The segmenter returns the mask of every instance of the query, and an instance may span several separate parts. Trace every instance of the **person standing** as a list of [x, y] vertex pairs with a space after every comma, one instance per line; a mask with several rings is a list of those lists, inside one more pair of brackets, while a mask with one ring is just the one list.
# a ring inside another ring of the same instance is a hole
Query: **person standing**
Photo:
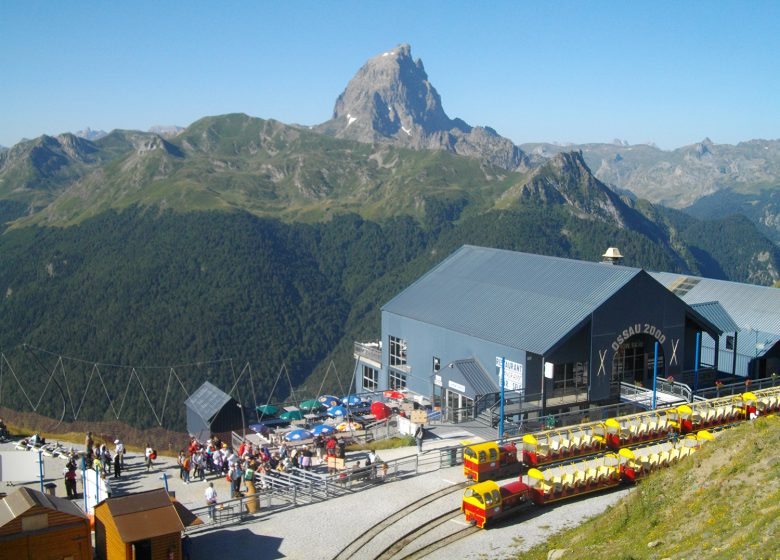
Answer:
[[206, 489], [204, 495], [208, 508], [208, 515], [210, 520], [213, 521], [215, 520], [217, 497], [217, 493], [212, 482], [211, 481]]
[[114, 441], [115, 447], [115, 455], [120, 457], [121, 466], [124, 467], [124, 458], [125, 450], [124, 445], [121, 440], [117, 439]]
[[113, 460], [114, 464], [114, 478], [120, 478], [122, 465], [121, 462], [121, 455], [116, 453]]
[[423, 425], [419, 423], [415, 431], [414, 437], [416, 441], [417, 445], [418, 454], [422, 452], [422, 447], [424, 436], [424, 430]]
[[86, 435], [85, 442], [86, 456], [87, 464], [90, 465], [93, 457], [94, 440], [93, 440], [91, 430]]
[[182, 466], [183, 480], [185, 484], [188, 484], [190, 480], [191, 459], [189, 455], [185, 455], [185, 456], [182, 462]]
[[73, 499], [77, 498], [76, 483], [77, 479], [76, 468], [75, 464], [68, 463], [65, 474], [65, 485], [68, 499]]
[[153, 458], [156, 454], [148, 442], [145, 447], [145, 462], [148, 473], [152, 467], [153, 463]]

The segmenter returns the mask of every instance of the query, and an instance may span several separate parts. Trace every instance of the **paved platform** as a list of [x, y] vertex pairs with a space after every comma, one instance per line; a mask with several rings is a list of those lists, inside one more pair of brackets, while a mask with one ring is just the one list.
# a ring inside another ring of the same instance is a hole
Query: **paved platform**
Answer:
[[[451, 426], [449, 430], [431, 430], [431, 438], [425, 440], [423, 453], [419, 457], [421, 475], [376, 485], [362, 491], [307, 505], [261, 514], [240, 524], [201, 530], [192, 535], [192, 559], [207, 560], [218, 558], [268, 560], [284, 558], [315, 560], [329, 560], [353, 540], [390, 514], [436, 490], [457, 484], [463, 480], [462, 466], [441, 468], [437, 449], [465, 443], [477, 443], [481, 439]], [[585, 518], [598, 513], [617, 500], [625, 490], [597, 496], [587, 501], [579, 500], [530, 513], [489, 531], [481, 531], [432, 554], [429, 558], [447, 560], [454, 558], [470, 559], [511, 557], [542, 540], [562, 526], [581, 522]], [[174, 458], [163, 458], [155, 462], [154, 470], [147, 473], [141, 455], [131, 454], [126, 457], [126, 471], [119, 480], [111, 479], [116, 494], [147, 490], [163, 486], [162, 474], [167, 475], [169, 488], [183, 504], [191, 508], [205, 506], [203, 494], [209, 481], [213, 482], [221, 501], [229, 496], [229, 486], [223, 477], [212, 477], [205, 482], [182, 483]], [[422, 521], [459, 506], [462, 492], [455, 491], [424, 509], [411, 514], [376, 544], [375, 554], [394, 539]], [[64, 497], [63, 460], [45, 457], [45, 480], [57, 484], [56, 494]], [[415, 446], [378, 451], [379, 457], [388, 461], [417, 455]], [[350, 452], [346, 462], [364, 460], [365, 452]], [[24, 486], [39, 488], [34, 472]], [[2, 451], [13, 449], [13, 444], [0, 444]], [[457, 518], [447, 523], [463, 525], [463, 519]], [[11, 492], [13, 487], [3, 488], [0, 482], [0, 491]]]

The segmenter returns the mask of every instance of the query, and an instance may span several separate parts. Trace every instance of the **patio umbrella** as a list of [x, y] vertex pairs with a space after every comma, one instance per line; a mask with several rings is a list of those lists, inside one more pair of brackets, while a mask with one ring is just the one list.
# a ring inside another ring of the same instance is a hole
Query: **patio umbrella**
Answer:
[[386, 390], [382, 393], [384, 397], [389, 399], [400, 400], [404, 399], [405, 395], [403, 393], [393, 390]]
[[308, 411], [316, 411], [320, 409], [323, 405], [322, 403], [315, 399], [305, 400], [300, 405], [300, 409]]
[[320, 396], [317, 400], [325, 406], [330, 407], [340, 404], [341, 400], [334, 396], [330, 395], [323, 395], [325, 396]]
[[390, 416], [392, 410], [385, 404], [379, 401], [372, 403], [371, 408], [371, 412], [377, 420], [382, 420]]
[[342, 398], [342, 404], [346, 406], [356, 406], [361, 404], [362, 400], [359, 396], [355, 395], [350, 395]]
[[253, 432], [264, 434], [268, 432], [269, 428], [265, 425], [261, 423], [253, 423], [248, 426], [250, 430], [255, 431]]
[[342, 416], [347, 416], [347, 409], [343, 406], [336, 405], [338, 406], [331, 406], [328, 410], [328, 415], [335, 417]]
[[279, 410], [277, 406], [271, 405], [263, 405], [255, 407], [258, 413], [263, 416], [273, 416], [277, 414]]
[[280, 418], [287, 420], [302, 420], [304, 415], [302, 411], [298, 410], [292, 410], [290, 411], [286, 411], [281, 414]]
[[284, 436], [287, 441], [297, 441], [312, 438], [312, 433], [307, 430], [301, 429], [297, 429], [289, 432]]
[[325, 435], [330, 434], [335, 432], [337, 430], [333, 426], [326, 424], [318, 424], [313, 427], [312, 432], [315, 435]]

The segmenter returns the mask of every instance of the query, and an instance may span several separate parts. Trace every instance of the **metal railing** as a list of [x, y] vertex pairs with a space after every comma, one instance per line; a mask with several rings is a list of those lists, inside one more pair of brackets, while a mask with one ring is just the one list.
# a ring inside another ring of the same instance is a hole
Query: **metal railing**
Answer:
[[[368, 466], [347, 468], [334, 472], [309, 471], [294, 468], [286, 472], [271, 472], [262, 476], [258, 473], [253, 481], [257, 492], [219, 502], [212, 511], [209, 505], [190, 509], [193, 513], [204, 521], [204, 525], [197, 525], [186, 528], [187, 532], [195, 532], [237, 523], [259, 517], [283, 509], [305, 505], [352, 493], [384, 483], [408, 478], [419, 474], [422, 465], [423, 470], [431, 469], [438, 460], [429, 459], [421, 462], [420, 456], [413, 455], [400, 459], [378, 462]], [[462, 458], [462, 450], [458, 452]]]
[[381, 359], [382, 351], [380, 347], [366, 343], [354, 342], [354, 355], [358, 357], [362, 357], [381, 364]]

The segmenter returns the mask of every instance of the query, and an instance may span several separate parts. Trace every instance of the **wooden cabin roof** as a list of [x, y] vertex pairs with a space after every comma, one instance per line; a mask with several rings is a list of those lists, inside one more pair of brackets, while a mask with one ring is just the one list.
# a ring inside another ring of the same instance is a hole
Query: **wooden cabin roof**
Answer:
[[19, 487], [15, 492], [0, 500], [0, 528], [34, 508], [39, 507], [46, 509], [60, 512], [83, 519], [88, 519], [86, 514], [77, 506], [69, 500], [54, 496], [50, 496], [35, 490], [25, 487]]
[[183, 531], [184, 526], [171, 499], [165, 489], [162, 488], [134, 494], [126, 496], [107, 499], [96, 506], [96, 510], [102, 508], [107, 508], [123, 542], [128, 543]]

